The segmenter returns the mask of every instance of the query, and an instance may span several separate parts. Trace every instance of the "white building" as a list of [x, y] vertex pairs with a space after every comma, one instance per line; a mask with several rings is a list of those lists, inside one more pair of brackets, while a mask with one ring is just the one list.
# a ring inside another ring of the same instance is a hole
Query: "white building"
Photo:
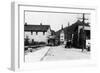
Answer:
[[65, 39], [64, 35], [65, 37], [64, 33], [63, 26], [62, 24], [62, 28], [60, 34], [60, 40], [61, 44], [64, 44]]
[[24, 26], [24, 38], [28, 37], [29, 38], [29, 42], [32, 42], [32, 39], [37, 42], [43, 42], [47, 43], [48, 41], [48, 36], [51, 35], [50, 29], [50, 25], [41, 25], [43, 24], [37, 25], [32, 25], [28, 24]]

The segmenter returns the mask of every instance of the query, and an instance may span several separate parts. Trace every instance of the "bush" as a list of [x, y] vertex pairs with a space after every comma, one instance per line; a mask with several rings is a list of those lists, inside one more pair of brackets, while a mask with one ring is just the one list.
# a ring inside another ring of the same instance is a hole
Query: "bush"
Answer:
[[40, 42], [37, 44], [41, 45], [45, 45], [47, 43], [43, 42]]
[[25, 48], [25, 51], [29, 49], [27, 48]]

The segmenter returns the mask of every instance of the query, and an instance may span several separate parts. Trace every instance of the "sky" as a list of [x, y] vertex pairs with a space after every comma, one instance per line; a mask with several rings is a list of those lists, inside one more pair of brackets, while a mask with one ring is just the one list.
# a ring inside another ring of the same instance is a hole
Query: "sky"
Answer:
[[[42, 12], [31, 12], [27, 11], [29, 12], [25, 12], [25, 23], [33, 25], [40, 25], [41, 22], [43, 26], [44, 25], [50, 25], [51, 29], [55, 31], [57, 31], [61, 29], [62, 25], [64, 26], [62, 27], [67, 27], [69, 22], [69, 25], [71, 25], [77, 21], [79, 19], [77, 18], [82, 18], [82, 14], [77, 14], [73, 13], [75, 14], [65, 13], [56, 13]], [[89, 23], [90, 19], [90, 15], [85, 15], [85, 17], [89, 19], [89, 20], [86, 20], [87, 23], [88, 21]]]

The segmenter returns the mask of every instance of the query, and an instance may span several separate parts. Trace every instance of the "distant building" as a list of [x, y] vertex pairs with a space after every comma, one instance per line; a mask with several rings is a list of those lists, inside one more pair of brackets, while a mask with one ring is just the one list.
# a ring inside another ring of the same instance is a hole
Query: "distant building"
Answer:
[[63, 24], [61, 29], [60, 36], [60, 43], [63, 44], [64, 44], [65, 38], [64, 34], [65, 36], [64, 32], [63, 27]]
[[32, 25], [25, 23], [24, 28], [24, 38], [27, 38], [28, 36], [30, 44], [32, 41], [33, 40], [37, 42], [43, 42], [47, 43], [48, 41], [48, 36], [51, 35], [50, 26], [51, 25], [42, 25], [42, 23], [39, 24], [41, 25], [34, 25], [30, 24]]
[[51, 35], [48, 36], [48, 45], [53, 46], [57, 45], [56, 44], [55, 31], [54, 30], [50, 30], [51, 34]]

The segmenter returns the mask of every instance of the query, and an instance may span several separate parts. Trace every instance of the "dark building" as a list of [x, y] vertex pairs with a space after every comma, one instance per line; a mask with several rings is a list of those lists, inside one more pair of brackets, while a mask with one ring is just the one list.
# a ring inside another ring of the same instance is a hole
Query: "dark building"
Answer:
[[[81, 36], [80, 35], [80, 30], [84, 25], [84, 29], [87, 37], [90, 38], [90, 27], [89, 23], [85, 23], [85, 24], [79, 20], [76, 20], [78, 21], [73, 24], [67, 27], [63, 28], [65, 36], [64, 34], [64, 36], [66, 41], [71, 40], [72, 42], [72, 46], [75, 47], [80, 48], [80, 37], [83, 37]], [[60, 34], [61, 30], [60, 30], [56, 32], [56, 38], [60, 39]], [[89, 30], [86, 29], [89, 28]], [[83, 33], [82, 32], [82, 34], [83, 34]]]

